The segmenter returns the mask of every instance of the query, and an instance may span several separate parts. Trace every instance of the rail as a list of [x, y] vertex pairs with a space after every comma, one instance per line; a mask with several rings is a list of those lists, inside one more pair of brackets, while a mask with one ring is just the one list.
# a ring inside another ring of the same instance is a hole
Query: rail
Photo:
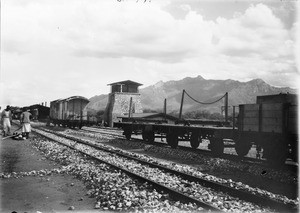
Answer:
[[[137, 161], [152, 167], [158, 168], [167, 172], [169, 172], [182, 177], [187, 180], [199, 183], [205, 187], [209, 187], [215, 190], [221, 191], [227, 193], [232, 196], [263, 206], [267, 207], [271, 207], [281, 212], [283, 211], [285, 212], [287, 211], [292, 212], [296, 210], [294, 205], [281, 202], [271, 199], [250, 193], [245, 191], [237, 190], [233, 188], [214, 182], [206, 180], [202, 178], [192, 176], [188, 174], [177, 171], [160, 165], [154, 164], [138, 158], [124, 154], [120, 153], [120, 151], [115, 151], [111, 149], [107, 149], [97, 145], [88, 143], [86, 141], [76, 137], [63, 135], [59, 133], [55, 133], [55, 134], [68, 139], [73, 140], [86, 145], [108, 152], [118, 155], [122, 157]], [[184, 196], [180, 193], [175, 195], [180, 197], [184, 200], [187, 199], [181, 196]], [[157, 186], [156, 187], [160, 188], [161, 186], [160, 184], [156, 185], [157, 184], [151, 183]], [[210, 206], [201, 206], [206, 208]], [[175, 193], [174, 191], [170, 193]], [[139, 178], [141, 177], [136, 177]], [[143, 180], [146, 181], [148, 180]], [[190, 202], [192, 201], [187, 201]]]

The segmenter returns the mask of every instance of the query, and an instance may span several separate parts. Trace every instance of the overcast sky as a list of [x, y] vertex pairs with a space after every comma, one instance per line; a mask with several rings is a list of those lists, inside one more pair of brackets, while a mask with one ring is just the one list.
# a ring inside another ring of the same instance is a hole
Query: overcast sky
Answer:
[[299, 23], [297, 15], [298, 1], [292, 0], [253, 1], [239, 0], [232, 1], [170, 0], [146, 0], [87, 0], [1, 0], [1, 77], [0, 82], [1, 96], [0, 105], [2, 109], [8, 104], [15, 106], [25, 106], [43, 102], [49, 102], [56, 99], [79, 95], [89, 98], [96, 95], [110, 93], [109, 83], [126, 80], [132, 80], [148, 86], [160, 81], [179, 80], [186, 77], [195, 77], [200, 75], [206, 79], [231, 79], [245, 82], [257, 77], [274, 86], [282, 86], [297, 87], [299, 75], [296, 59], [299, 55], [299, 45], [295, 43]]

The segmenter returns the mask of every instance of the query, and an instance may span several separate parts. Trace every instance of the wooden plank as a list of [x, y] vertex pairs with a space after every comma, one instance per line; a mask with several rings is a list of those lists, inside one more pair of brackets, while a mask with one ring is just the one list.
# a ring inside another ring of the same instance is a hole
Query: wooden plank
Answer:
[[258, 130], [258, 125], [254, 125], [246, 124], [245, 126], [244, 124], [242, 131], [251, 131], [258, 132], [259, 128]]
[[258, 118], [259, 116], [259, 111], [245, 111], [244, 114], [244, 118]]
[[280, 110], [280, 112], [283, 108], [283, 104], [281, 103], [272, 103], [268, 104], [262, 104], [262, 109], [263, 111], [268, 110], [266, 111], [271, 110]]
[[247, 105], [242, 105], [244, 106], [244, 110], [247, 111], [255, 110], [253, 111], [258, 110], [259, 110], [259, 104], [245, 104]]
[[280, 125], [263, 125], [262, 128], [262, 132], [271, 132], [278, 133], [282, 133], [282, 126]]
[[293, 117], [297, 118], [298, 116], [298, 107], [296, 106], [290, 106], [289, 109], [289, 117]]
[[249, 124], [251, 124], [258, 125], [259, 121], [259, 119], [257, 118], [244, 118], [242, 122], [243, 122], [244, 125]]
[[263, 118], [262, 121], [262, 126], [274, 125], [278, 125], [282, 126], [283, 119], [278, 117], [279, 118]]
[[282, 118], [282, 111], [275, 110], [271, 110], [269, 111], [263, 111], [262, 114], [262, 118]]
[[290, 120], [288, 126], [288, 131], [293, 134], [297, 134], [298, 132], [298, 124], [299, 126], [297, 119], [292, 119], [294, 120]]

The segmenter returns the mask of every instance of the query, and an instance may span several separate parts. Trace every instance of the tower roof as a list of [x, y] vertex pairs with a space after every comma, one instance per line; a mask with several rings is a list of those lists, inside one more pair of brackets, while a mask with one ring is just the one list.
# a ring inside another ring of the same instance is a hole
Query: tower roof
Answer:
[[107, 84], [112, 86], [115, 85], [135, 85], [139, 86], [144, 85], [130, 80], [125, 80], [127, 81], [122, 81], [109, 84]]

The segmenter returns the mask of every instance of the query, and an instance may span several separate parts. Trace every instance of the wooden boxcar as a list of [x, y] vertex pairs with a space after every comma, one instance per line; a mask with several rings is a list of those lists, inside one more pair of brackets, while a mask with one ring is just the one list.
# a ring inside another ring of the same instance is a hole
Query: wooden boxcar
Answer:
[[90, 101], [86, 98], [81, 96], [74, 96], [64, 99], [60, 99], [50, 102], [50, 122], [51, 122], [55, 125], [59, 125], [71, 127], [78, 127], [80, 128], [88, 123], [87, 115], [84, 111], [84, 109], [89, 102]]
[[244, 104], [239, 106], [238, 129], [238, 133], [235, 138], [236, 150], [238, 154], [243, 156], [247, 154], [252, 144], [256, 145], [258, 149], [263, 149], [263, 157], [272, 161], [283, 162], [287, 158], [291, 158], [297, 162], [298, 155], [298, 105], [297, 96], [293, 94], [277, 94], [279, 95], [259, 96], [258, 95], [256, 104]]
[[46, 121], [48, 118], [50, 114], [50, 109], [49, 107], [38, 104], [34, 104], [36, 105], [32, 105], [27, 108], [29, 108], [34, 120], [42, 121]]

